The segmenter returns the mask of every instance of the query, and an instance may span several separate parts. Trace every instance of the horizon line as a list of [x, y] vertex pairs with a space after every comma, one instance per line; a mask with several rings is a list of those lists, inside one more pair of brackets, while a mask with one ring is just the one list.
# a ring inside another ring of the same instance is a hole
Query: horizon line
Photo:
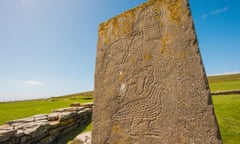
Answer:
[[229, 72], [219, 73], [211, 74], [207, 74], [207, 76], [215, 76], [228, 75], [236, 74], [240, 74], [240, 71], [232, 71], [234, 72]]

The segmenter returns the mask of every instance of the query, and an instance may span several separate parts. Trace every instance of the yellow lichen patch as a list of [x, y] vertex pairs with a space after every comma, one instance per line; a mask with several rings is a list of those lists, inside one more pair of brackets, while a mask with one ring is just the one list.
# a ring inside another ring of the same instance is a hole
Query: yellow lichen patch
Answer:
[[166, 49], [166, 47], [162, 47], [160, 50], [160, 54], [163, 55]]
[[100, 37], [105, 36], [106, 32], [106, 28], [107, 24], [105, 23], [103, 23], [99, 25], [99, 27], [98, 32]]
[[135, 17], [135, 11], [137, 10], [134, 9], [132, 9], [128, 11], [120, 15], [120, 16], [125, 18], [132, 19]]
[[162, 5], [156, 4], [152, 6], [154, 6], [153, 9], [154, 14], [155, 12], [155, 17], [154, 17], [160, 24], [162, 19], [162, 14], [160, 13], [163, 13], [162, 9]]
[[125, 35], [129, 35], [132, 31], [132, 26], [129, 22], [125, 22], [123, 26], [123, 32]]
[[110, 41], [111, 40], [107, 37], [106, 36], [103, 40], [104, 45], [107, 45]]
[[119, 38], [120, 33], [119, 35], [120, 28], [119, 23], [117, 18], [113, 18], [111, 21], [112, 28], [112, 32], [113, 36], [116, 36], [114, 37]]
[[120, 73], [118, 77], [118, 80], [121, 81], [123, 81], [125, 77], [125, 74], [121, 72]]
[[164, 35], [161, 39], [161, 43], [160, 54], [164, 54], [166, 50], [169, 46], [173, 38], [174, 37], [168, 34]]
[[160, 10], [159, 9], [156, 5], [154, 5], [153, 12], [155, 13], [159, 13]]
[[106, 23], [102, 23], [99, 27], [98, 34], [99, 36], [97, 37], [102, 38], [103, 44], [106, 45], [110, 42], [110, 40], [107, 34], [108, 30], [107, 32], [107, 24]]
[[136, 58], [131, 58], [130, 61], [132, 63], [136, 63], [137, 59], [136, 61]]
[[146, 53], [145, 55], [144, 53], [144, 58], [145, 60], [149, 60], [153, 57], [150, 53]]
[[123, 32], [126, 36], [127, 35], [130, 33], [131, 33], [131, 24], [130, 24], [127, 22], [125, 22], [123, 26]]
[[159, 0], [150, 0], [146, 3], [148, 6], [151, 5], [155, 4], [155, 3]]
[[168, 47], [161, 47], [160, 50], [160, 54], [163, 58], [168, 59], [171, 57], [170, 50]]
[[182, 5], [182, 1], [180, 0], [165, 0], [165, 3], [167, 3], [169, 11], [170, 11], [170, 20], [176, 24], [178, 25], [180, 24], [182, 20], [181, 18], [184, 12]]
[[121, 21], [122, 19], [121, 26], [121, 34], [126, 36], [130, 34], [132, 31], [133, 23], [135, 19], [136, 14], [135, 16], [135, 14], [136, 10], [134, 9], [132, 9], [120, 15], [122, 17]]
[[117, 134], [118, 135], [122, 133], [122, 131], [120, 125], [116, 124], [115, 126], [114, 124], [112, 128], [113, 134]]
[[168, 34], [166, 34], [162, 36], [161, 41], [161, 46], [159, 52], [162, 58], [163, 57], [165, 59], [170, 59], [172, 55], [171, 50], [171, 46], [173, 43], [174, 35]]
[[181, 60], [179, 61], [184, 61], [187, 57], [189, 55], [189, 51], [185, 50], [186, 51], [182, 51], [176, 54], [176, 59]]

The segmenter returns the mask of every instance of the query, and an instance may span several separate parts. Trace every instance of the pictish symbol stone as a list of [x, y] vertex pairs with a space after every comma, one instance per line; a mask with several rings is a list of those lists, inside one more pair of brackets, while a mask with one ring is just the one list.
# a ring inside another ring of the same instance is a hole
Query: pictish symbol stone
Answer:
[[92, 140], [92, 144], [152, 144], [195, 143], [209, 143], [220, 144], [222, 142], [212, 103], [206, 75], [202, 62], [192, 19], [187, 0], [149, 0], [149, 1], [137, 7], [119, 15], [99, 25], [99, 33], [97, 51], [95, 78], [95, 85]]

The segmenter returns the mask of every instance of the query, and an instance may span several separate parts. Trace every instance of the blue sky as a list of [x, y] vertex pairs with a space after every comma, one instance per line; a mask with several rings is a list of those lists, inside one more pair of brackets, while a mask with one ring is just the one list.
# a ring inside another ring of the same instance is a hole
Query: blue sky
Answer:
[[[122, 0], [118, 1], [114, 0], [89, 0], [85, 1], [81, 0], [0, 0], [0, 101], [38, 98], [56, 96], [84, 91], [93, 90], [94, 84], [94, 74], [96, 51], [97, 35], [98, 25], [106, 20], [140, 4], [148, 0]], [[239, 45], [240, 37], [240, 0], [189, 0], [197, 34], [201, 53], [207, 74], [213, 74], [233, 72], [240, 72], [240, 49]]]

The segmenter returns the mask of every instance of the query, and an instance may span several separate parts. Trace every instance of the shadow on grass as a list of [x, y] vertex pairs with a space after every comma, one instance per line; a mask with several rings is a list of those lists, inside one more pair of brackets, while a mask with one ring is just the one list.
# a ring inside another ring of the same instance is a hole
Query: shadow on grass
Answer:
[[88, 122], [83, 125], [72, 130], [67, 134], [61, 137], [61, 139], [59, 139], [53, 143], [51, 144], [71, 144], [71, 141], [77, 136], [81, 133], [86, 132], [91, 130], [91, 120], [92, 119], [88, 120]]

